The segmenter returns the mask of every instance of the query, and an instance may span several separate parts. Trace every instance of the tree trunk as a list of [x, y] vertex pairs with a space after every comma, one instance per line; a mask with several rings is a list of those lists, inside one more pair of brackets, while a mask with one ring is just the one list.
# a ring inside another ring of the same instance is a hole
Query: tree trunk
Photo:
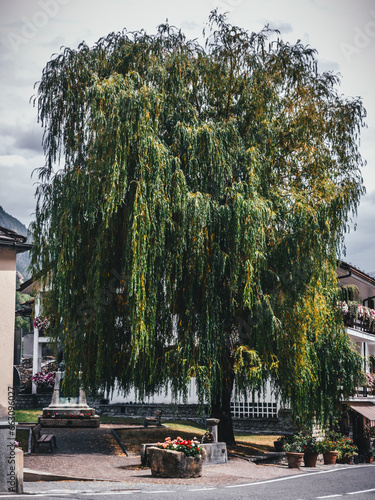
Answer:
[[221, 419], [218, 428], [218, 439], [220, 442], [224, 442], [229, 445], [235, 444], [232, 419], [230, 406], [234, 380], [233, 372], [223, 379], [221, 391], [216, 396], [211, 403], [211, 417], [214, 418]]

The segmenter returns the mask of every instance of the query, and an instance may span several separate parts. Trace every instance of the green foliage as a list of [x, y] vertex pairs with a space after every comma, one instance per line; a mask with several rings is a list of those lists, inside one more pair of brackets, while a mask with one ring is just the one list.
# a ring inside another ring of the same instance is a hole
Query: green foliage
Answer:
[[354, 444], [353, 440], [346, 436], [342, 436], [338, 439], [337, 443], [338, 459], [340, 459], [344, 457], [350, 457], [354, 456], [358, 454], [358, 447]]
[[286, 451], [296, 453], [304, 453], [306, 444], [306, 438], [301, 432], [289, 437], [284, 444], [283, 449]]
[[45, 128], [43, 144], [47, 163], [39, 171], [33, 259], [34, 272], [40, 272], [51, 294], [48, 312], [55, 319], [51, 334], [63, 342], [67, 382], [73, 384], [79, 370], [83, 372], [85, 387], [113, 389], [116, 379], [124, 391], [135, 385], [141, 398], [170, 384], [174, 394], [186, 393], [186, 383], [194, 375], [201, 399], [216, 400], [232, 390], [234, 378], [238, 391], [258, 387], [268, 378], [301, 419], [325, 420], [336, 408], [340, 385], [347, 394], [356, 385], [361, 360], [352, 349], [337, 307], [336, 256], [341, 247], [343, 235], [363, 193], [358, 137], [365, 115], [361, 100], [344, 98], [337, 90], [339, 78], [331, 73], [318, 73], [314, 50], [298, 42], [294, 45], [283, 42], [268, 29], [251, 34], [226, 22], [226, 17], [211, 13], [205, 49], [168, 24], [160, 26], [155, 36], [140, 32], [112, 33], [91, 48], [82, 43], [77, 50], [67, 49], [49, 61], [40, 80], [36, 99], [40, 121]]
[[43, 409], [38, 409], [34, 410], [15, 410], [15, 420], [18, 422], [29, 422], [36, 423], [38, 420], [38, 416], [42, 414]]
[[[22, 329], [24, 333], [29, 331], [29, 318], [20, 316], [15, 317], [15, 328], [18, 329]], [[20, 292], [16, 292], [16, 303], [15, 308], [16, 310], [21, 309], [21, 305], [31, 299], [31, 296], [27, 294], [21, 294]]]
[[305, 437], [304, 448], [304, 452], [308, 454], [319, 454], [321, 449], [319, 441], [318, 442], [316, 438], [311, 435], [306, 435]]
[[359, 302], [360, 300], [360, 295], [359, 290], [357, 286], [353, 284], [347, 284], [345, 285], [341, 285], [339, 289], [340, 291], [340, 295], [341, 301], [347, 301], [345, 302], [352, 301]]
[[358, 454], [358, 447], [354, 444], [353, 440], [348, 437], [336, 432], [332, 431], [327, 434], [327, 435], [319, 444], [320, 452], [333, 451], [338, 451], [337, 459], [340, 460], [346, 457], [350, 457]]

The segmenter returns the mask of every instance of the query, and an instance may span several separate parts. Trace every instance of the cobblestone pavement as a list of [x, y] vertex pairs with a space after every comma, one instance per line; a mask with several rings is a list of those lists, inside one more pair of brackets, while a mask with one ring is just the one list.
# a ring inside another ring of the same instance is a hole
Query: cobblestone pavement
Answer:
[[[141, 467], [140, 456], [133, 454], [126, 455], [112, 434], [110, 429], [123, 428], [125, 426], [102, 424], [99, 429], [62, 429], [55, 428], [51, 431], [56, 435], [58, 448], [51, 453], [46, 449], [42, 449], [36, 453], [24, 456], [24, 470], [33, 471], [61, 476], [65, 476], [64, 480], [77, 478], [84, 480], [111, 481], [138, 484], [167, 484], [184, 485], [191, 484], [194, 480], [194, 485], [219, 486], [250, 482], [312, 472], [329, 468], [320, 463], [315, 469], [304, 468], [298, 469], [289, 469], [284, 461], [278, 464], [265, 464], [257, 465], [253, 462], [237, 458], [232, 458], [225, 464], [203, 466], [203, 473], [201, 478], [187, 479], [155, 478], [151, 476], [150, 468]], [[28, 481], [27, 474], [24, 480]]]

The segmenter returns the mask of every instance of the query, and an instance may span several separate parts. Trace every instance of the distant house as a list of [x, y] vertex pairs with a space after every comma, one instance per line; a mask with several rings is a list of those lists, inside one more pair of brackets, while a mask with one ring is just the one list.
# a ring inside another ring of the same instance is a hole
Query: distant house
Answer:
[[345, 326], [347, 332], [363, 358], [363, 370], [367, 376], [367, 383], [362, 387], [356, 388], [352, 397], [345, 401], [344, 422], [348, 436], [360, 440], [365, 426], [375, 426], [375, 278], [349, 264], [341, 262], [337, 269], [338, 278], [343, 300], [340, 306], [342, 308]]

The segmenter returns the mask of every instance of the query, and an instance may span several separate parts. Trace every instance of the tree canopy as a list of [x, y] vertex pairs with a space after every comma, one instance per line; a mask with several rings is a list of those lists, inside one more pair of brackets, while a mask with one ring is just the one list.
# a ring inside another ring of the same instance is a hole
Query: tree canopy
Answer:
[[214, 11], [210, 16], [203, 46], [168, 24], [161, 25], [154, 36], [143, 31], [111, 33], [90, 48], [84, 42], [75, 50], [67, 48], [50, 59], [43, 72], [36, 97], [39, 119], [45, 129], [43, 141], [46, 163], [39, 171], [33, 257], [34, 270], [42, 273], [50, 293], [49, 312], [55, 319], [54, 335], [63, 342], [68, 382], [81, 370], [86, 387], [112, 389], [117, 381], [124, 392], [134, 385], [142, 397], [170, 384], [174, 394], [184, 393], [191, 377], [195, 377], [200, 394], [225, 421], [234, 381], [238, 391], [260, 387], [268, 378], [298, 416], [326, 420], [339, 399], [339, 385], [347, 394], [360, 374], [360, 358], [352, 349], [337, 306], [336, 262], [351, 215], [356, 212], [363, 189], [361, 174], [362, 160], [359, 150], [359, 135], [366, 113], [359, 98], [344, 98], [338, 91], [339, 77], [332, 73], [319, 73], [315, 50], [300, 43], [288, 44], [267, 27], [259, 33], [248, 33]]

